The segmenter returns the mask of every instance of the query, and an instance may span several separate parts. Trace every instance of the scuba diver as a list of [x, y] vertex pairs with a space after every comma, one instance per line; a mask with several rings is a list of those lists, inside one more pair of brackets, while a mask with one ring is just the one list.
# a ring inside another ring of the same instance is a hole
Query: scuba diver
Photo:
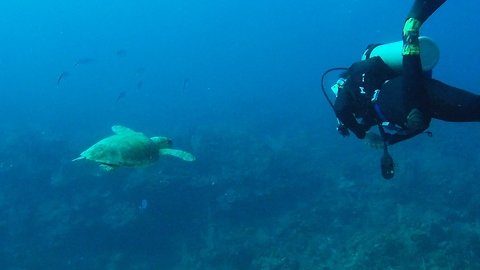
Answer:
[[[348, 136], [350, 131], [370, 146], [377, 149], [384, 148], [384, 155], [381, 160], [382, 176], [387, 179], [393, 178], [394, 168], [393, 160], [388, 153], [387, 146], [392, 145], [422, 133], [428, 133], [431, 137], [431, 132], [425, 132], [428, 127], [432, 118], [452, 122], [465, 122], [480, 121], [480, 96], [446, 84], [431, 78], [431, 69], [437, 64], [439, 55], [438, 48], [430, 38], [420, 36], [420, 28], [425, 22], [446, 0], [415, 0], [404, 24], [403, 31], [403, 40], [397, 43], [370, 45], [364, 53], [363, 60], [353, 64], [341, 74], [339, 79], [332, 89], [336, 96], [334, 104], [329, 101], [333, 108], [339, 123], [337, 130], [343, 137]], [[379, 128], [380, 135], [369, 130], [377, 124]], [[322, 88], [325, 75], [335, 68], [326, 72], [322, 78]], [[386, 132], [385, 129], [393, 130], [393, 133]]]

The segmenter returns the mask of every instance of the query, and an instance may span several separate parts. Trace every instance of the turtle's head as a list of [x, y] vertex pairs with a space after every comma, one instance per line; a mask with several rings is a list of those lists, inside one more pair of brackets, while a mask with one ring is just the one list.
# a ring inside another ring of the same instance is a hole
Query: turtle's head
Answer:
[[157, 145], [158, 149], [171, 148], [172, 146], [172, 140], [168, 138], [164, 137], [151, 137], [150, 139]]

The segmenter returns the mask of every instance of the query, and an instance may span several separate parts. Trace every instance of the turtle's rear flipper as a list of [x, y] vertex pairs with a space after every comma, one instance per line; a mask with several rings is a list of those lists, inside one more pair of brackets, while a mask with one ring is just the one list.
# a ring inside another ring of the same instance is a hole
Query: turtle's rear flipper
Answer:
[[187, 152], [181, 150], [175, 149], [160, 149], [159, 152], [160, 155], [170, 155], [181, 159], [185, 161], [194, 161], [195, 159], [195, 157], [191, 154]]

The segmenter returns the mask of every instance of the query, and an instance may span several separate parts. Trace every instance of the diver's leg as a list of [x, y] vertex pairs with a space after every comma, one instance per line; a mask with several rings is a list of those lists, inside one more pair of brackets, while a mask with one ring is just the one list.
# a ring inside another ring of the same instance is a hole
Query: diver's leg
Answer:
[[445, 121], [456, 122], [480, 122], [480, 96], [470, 92], [451, 86], [434, 79], [428, 79], [426, 82], [426, 86], [428, 90], [429, 107], [429, 114], [434, 118]]
[[421, 25], [420, 21], [413, 18], [408, 18], [404, 26], [403, 33], [403, 48], [402, 53], [403, 57], [402, 68], [402, 90], [404, 94], [403, 104], [406, 112], [409, 112], [405, 123], [406, 127], [412, 130], [424, 130], [428, 125], [424, 112], [426, 107], [427, 93], [424, 85], [422, 68], [420, 56], [419, 37], [419, 30]]
[[402, 53], [403, 57], [402, 72], [403, 82], [402, 89], [404, 93], [404, 98], [403, 103], [407, 112], [409, 113], [405, 122], [405, 126], [412, 130], [424, 130], [429, 124], [429, 118], [423, 114], [426, 109], [428, 98], [427, 92], [424, 85], [423, 73], [421, 64], [419, 40], [419, 32], [421, 25], [447, 0], [416, 0], [413, 5], [409, 13], [403, 29], [403, 48]]

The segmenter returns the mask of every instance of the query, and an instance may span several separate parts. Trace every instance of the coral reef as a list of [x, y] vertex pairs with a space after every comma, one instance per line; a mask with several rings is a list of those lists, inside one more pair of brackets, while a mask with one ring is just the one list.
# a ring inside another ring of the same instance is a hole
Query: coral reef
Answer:
[[[253, 130], [205, 128], [197, 131], [190, 141], [192, 150], [197, 157], [197, 163], [187, 164], [168, 158], [151, 168], [139, 170], [121, 170], [106, 174], [90, 163], [70, 164], [68, 155], [74, 156], [74, 145], [61, 138], [36, 138], [34, 143], [22, 146], [30, 150], [16, 152], [28, 134], [6, 134], [1, 146], [0, 232], [0, 266], [4, 269], [267, 269], [280, 270], [313, 269], [331, 270], [336, 269], [480, 269], [480, 199], [477, 180], [477, 169], [462, 162], [463, 156], [474, 158], [473, 149], [463, 149], [465, 155], [453, 155], [447, 146], [426, 143], [425, 147], [395, 148], [391, 150], [398, 163], [396, 179], [389, 182], [382, 181], [378, 168], [378, 153], [370, 150], [353, 151], [345, 146], [320, 143], [312, 131], [299, 131], [295, 134], [256, 134]], [[148, 209], [139, 210], [142, 199], [148, 199]], [[337, 154], [348, 151], [348, 155]]]

